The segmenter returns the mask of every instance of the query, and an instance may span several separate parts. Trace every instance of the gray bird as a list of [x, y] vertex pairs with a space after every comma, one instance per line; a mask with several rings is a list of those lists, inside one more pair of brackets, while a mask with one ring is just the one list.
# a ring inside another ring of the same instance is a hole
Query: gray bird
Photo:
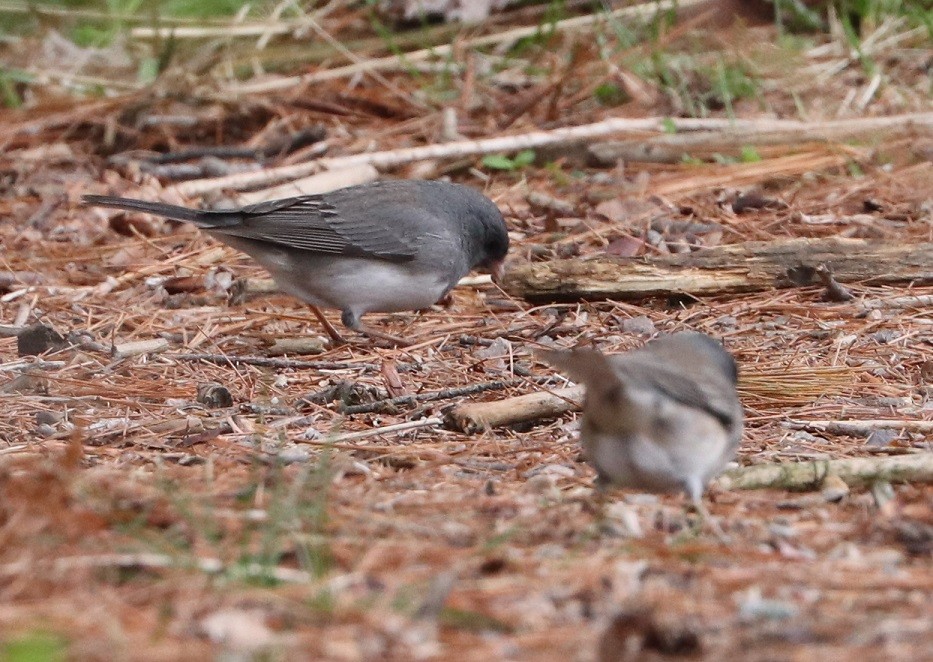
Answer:
[[282, 290], [308, 303], [334, 340], [344, 342], [319, 311], [318, 307], [340, 310], [345, 327], [403, 344], [403, 340], [366, 328], [359, 320], [366, 312], [394, 312], [426, 308], [441, 300], [471, 269], [487, 269], [496, 280], [501, 275], [510, 240], [502, 214], [493, 202], [473, 188], [451, 183], [417, 180], [393, 180], [350, 187], [319, 195], [308, 195], [260, 203], [233, 210], [197, 210], [167, 204], [110, 196], [84, 195], [85, 204], [153, 214], [175, 220], [191, 222], [219, 240], [251, 256], [268, 271]]
[[593, 349], [576, 349], [568, 351], [538, 351], [539, 356], [586, 387], [580, 436], [585, 456], [597, 471], [597, 486], [601, 488], [609, 484], [652, 492], [685, 491], [702, 517], [707, 517], [701, 498], [708, 481], [717, 474], [734, 458], [742, 434], [743, 414], [736, 390], [737, 368], [735, 361], [719, 342], [701, 333], [682, 332], [652, 340], [640, 349], [620, 355], [606, 356]]

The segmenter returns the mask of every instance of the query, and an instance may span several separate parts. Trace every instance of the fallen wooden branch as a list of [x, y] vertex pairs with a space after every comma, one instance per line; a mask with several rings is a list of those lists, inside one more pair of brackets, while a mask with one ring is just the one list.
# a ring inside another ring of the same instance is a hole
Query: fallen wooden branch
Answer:
[[519, 380], [501, 380], [489, 382], [405, 395], [379, 400], [373, 402], [355, 405], [340, 405], [339, 410], [341, 414], [348, 415], [376, 412], [382, 412], [396, 413], [400, 407], [412, 407], [418, 404], [456, 398], [492, 390], [500, 390], [523, 383]]
[[[226, 91], [235, 94], [266, 93], [298, 86], [353, 76], [357, 74], [394, 69], [431, 58], [444, 59], [466, 49], [513, 42], [539, 34], [543, 28], [536, 23], [503, 32], [466, 39], [451, 40], [449, 44], [439, 44], [415, 51], [378, 58], [370, 58], [360, 62], [297, 76], [283, 77], [230, 85]], [[681, 10], [705, 4], [710, 0], [659, 0], [655, 2], [646, 2], [605, 12], [599, 12], [552, 22], [547, 25], [549, 31], [559, 32], [592, 28], [593, 24], [617, 19], [654, 16], [673, 9]]]
[[569, 411], [578, 411], [584, 392], [583, 386], [574, 386], [547, 391], [532, 393], [490, 402], [469, 402], [458, 405], [446, 413], [444, 422], [447, 426], [466, 433], [474, 433], [485, 429], [548, 418], [553, 418]]
[[163, 352], [170, 347], [170, 343], [163, 338], [149, 339], [129, 342], [113, 346], [111, 352], [113, 357], [117, 359], [123, 359], [141, 355], [157, 353]]
[[272, 357], [317, 354], [323, 353], [327, 350], [328, 342], [325, 338], [318, 336], [301, 336], [297, 337], [278, 337], [274, 341], [266, 350], [267, 354]]
[[[753, 120], [706, 118], [655, 118], [610, 118], [596, 123], [476, 140], [466, 140], [335, 157], [220, 177], [187, 181], [166, 188], [166, 195], [176, 194], [187, 197], [221, 189], [240, 189], [274, 181], [286, 181], [327, 170], [338, 170], [368, 165], [384, 170], [408, 163], [426, 160], [449, 160], [500, 152], [509, 153], [530, 149], [581, 144], [610, 135], [625, 134], [665, 133], [671, 127], [679, 132], [714, 131], [726, 135], [736, 132], [751, 133], [825, 131], [832, 123], [811, 123], [786, 120]], [[933, 131], [933, 113], [915, 113], [896, 116], [842, 121], [847, 132], [859, 133], [888, 131], [908, 127], [916, 131]], [[785, 157], [793, 165], [799, 160], [812, 165], [813, 155], [805, 154]], [[771, 164], [744, 164], [749, 168], [770, 172]], [[834, 164], [845, 155], [824, 155]]]
[[[373, 182], [378, 179], [379, 173], [374, 167], [368, 164], [362, 164], [354, 167], [329, 170], [270, 188], [244, 193], [237, 196], [237, 203], [244, 206], [266, 201], [305, 195], [320, 194], [327, 193], [337, 189]], [[268, 171], [260, 171], [256, 173], [243, 173], [248, 176], [253, 176], [253, 185], [257, 184], [258, 178], [253, 175], [261, 174]]]
[[272, 278], [266, 278], [241, 277], [234, 280], [230, 288], [228, 295], [228, 303], [233, 306], [241, 305], [254, 298], [274, 294], [280, 292], [278, 285]]
[[605, 255], [591, 259], [569, 259], [519, 265], [506, 272], [502, 287], [508, 294], [535, 302], [560, 301], [587, 299], [634, 299], [675, 294], [704, 295], [732, 292], [761, 291], [817, 283], [816, 269], [825, 264], [838, 282], [884, 283], [905, 282], [919, 283], [933, 281], [933, 243], [904, 244], [856, 239], [804, 239], [773, 242], [750, 242], [707, 249], [688, 254], [640, 259], [616, 259]]
[[303, 369], [322, 370], [378, 370], [379, 366], [372, 363], [340, 362], [326, 361], [310, 361], [279, 358], [273, 358], [262, 356], [240, 356], [219, 354], [193, 353], [163, 354], [164, 359], [182, 361], [203, 361], [219, 365], [248, 365], [278, 369], [292, 369], [299, 370]]
[[884, 419], [880, 420], [844, 421], [821, 420], [805, 421], [792, 420], [784, 424], [791, 429], [805, 430], [811, 432], [823, 432], [836, 435], [859, 436], [867, 436], [878, 430], [904, 430], [922, 433], [933, 433], [933, 421], [913, 420], [897, 420]]
[[[444, 422], [439, 416], [411, 421], [408, 421], [396, 424], [354, 432], [349, 432], [344, 434], [325, 438], [327, 439], [321, 440], [325, 443], [343, 443], [350, 441], [388, 434], [439, 426]], [[299, 443], [306, 440], [298, 439]]]
[[194, 558], [182, 557], [176, 558], [168, 555], [153, 553], [115, 553], [111, 554], [63, 557], [48, 560], [29, 558], [0, 566], [0, 575], [7, 578], [22, 574], [34, 568], [43, 568], [43, 576], [50, 571], [61, 574], [70, 573], [80, 569], [118, 568], [129, 569], [194, 569], [212, 575], [227, 573], [253, 578], [271, 578], [279, 582], [306, 584], [314, 579], [310, 573], [298, 569], [254, 563], [228, 566], [218, 558]]
[[812, 150], [775, 157], [753, 162], [709, 165], [702, 169], [687, 176], [673, 178], [658, 178], [650, 181], [645, 189], [646, 193], [674, 199], [714, 188], [740, 188], [759, 184], [763, 181], [784, 178], [798, 177], [806, 173], [812, 173], [842, 168], [852, 160], [859, 161], [868, 154], [868, 150], [860, 150], [850, 147], [834, 147], [830, 150], [824, 147], [817, 151]]
[[777, 488], [784, 489], [818, 489], [828, 476], [836, 476], [849, 485], [860, 485], [876, 481], [903, 482], [933, 482], [933, 453], [925, 452], [911, 455], [871, 458], [858, 458], [792, 463], [760, 464], [727, 471], [715, 481], [725, 490]]
[[281, 197], [290, 197], [305, 191], [318, 194], [375, 179], [372, 166], [364, 162], [329, 167], [325, 159], [315, 159], [294, 164], [213, 177], [184, 181], [165, 188], [164, 195], [168, 200], [183, 199], [214, 191], [229, 190], [243, 190], [280, 183], [278, 187], [242, 194], [237, 199], [238, 203], [244, 205]]
[[794, 122], [790, 125], [781, 120], [755, 126], [737, 124], [724, 130], [669, 134], [635, 140], [599, 142], [588, 147], [589, 152], [599, 163], [612, 163], [618, 160], [650, 162], [681, 163], [685, 154], [695, 157], [741, 151], [743, 147], [777, 145], [800, 145], [807, 142], [836, 142], [867, 136], [877, 141], [879, 134], [888, 138], [933, 132], [933, 114], [923, 113], [909, 115], [847, 119], [809, 122]]
[[929, 295], [905, 296], [896, 297], [873, 299], [860, 302], [860, 307], [865, 310], [906, 308], [933, 309], [933, 294]]

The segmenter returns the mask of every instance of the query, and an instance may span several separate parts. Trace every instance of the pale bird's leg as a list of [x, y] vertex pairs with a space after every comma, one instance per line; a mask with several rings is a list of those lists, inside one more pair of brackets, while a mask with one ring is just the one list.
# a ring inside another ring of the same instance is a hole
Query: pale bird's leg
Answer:
[[347, 342], [333, 325], [323, 314], [319, 308], [313, 305], [309, 305], [310, 309], [319, 321], [327, 334], [335, 344], [347, 344]]
[[610, 488], [610, 481], [601, 474], [598, 474], [594, 482], [594, 496], [595, 518], [596, 530], [600, 532], [606, 527], [606, 515], [607, 493]]
[[379, 331], [373, 329], [364, 325], [358, 324], [355, 330], [369, 337], [384, 340], [395, 346], [406, 347], [412, 344], [411, 341], [394, 335]]
[[727, 545], [731, 543], [730, 539], [725, 533], [716, 520], [709, 512], [702, 500], [703, 490], [703, 486], [699, 480], [694, 477], [687, 480], [685, 487], [693, 506], [700, 518], [700, 527], [707, 527], [720, 542]]
[[384, 340], [396, 346], [403, 347], [411, 345], [412, 341], [369, 328], [361, 323], [358, 316], [351, 311], [345, 310], [342, 314], [342, 322], [346, 327], [372, 338]]

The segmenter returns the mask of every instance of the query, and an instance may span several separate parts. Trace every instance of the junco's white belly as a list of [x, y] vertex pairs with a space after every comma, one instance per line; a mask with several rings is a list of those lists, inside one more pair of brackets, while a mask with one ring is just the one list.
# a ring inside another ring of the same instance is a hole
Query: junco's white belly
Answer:
[[663, 398], [656, 417], [645, 426], [633, 426], [624, 432], [620, 431], [615, 434], [593, 434], [584, 441], [589, 458], [601, 472], [619, 485], [650, 491], [668, 491], [698, 481], [703, 484], [719, 471], [724, 463], [723, 453], [730, 443], [720, 422], [705, 412]]
[[394, 312], [426, 308], [437, 302], [450, 286], [449, 280], [434, 272], [415, 270], [410, 263], [394, 263], [363, 258], [331, 257], [316, 257], [309, 259], [296, 260], [296, 264], [273, 275], [285, 291], [313, 305], [340, 310], [351, 309], [357, 316], [367, 312]]

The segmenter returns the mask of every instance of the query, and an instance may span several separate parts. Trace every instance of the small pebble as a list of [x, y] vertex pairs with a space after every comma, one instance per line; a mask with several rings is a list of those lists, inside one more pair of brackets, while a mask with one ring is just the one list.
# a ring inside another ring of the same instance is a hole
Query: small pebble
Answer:
[[300, 448], [289, 448], [279, 452], [277, 456], [278, 460], [284, 464], [301, 463], [305, 463], [309, 461], [311, 456], [309, 452]]
[[229, 390], [224, 386], [215, 382], [204, 384], [198, 386], [196, 400], [200, 403], [209, 408], [224, 408], [233, 406], [233, 399]]
[[837, 475], [830, 474], [822, 481], [821, 494], [824, 499], [829, 502], [836, 502], [840, 501], [849, 494], [849, 486]]
[[35, 415], [36, 421], [38, 425], [54, 426], [63, 419], [63, 414], [58, 412], [48, 411], [38, 411]]
[[874, 447], [885, 447], [891, 445], [892, 442], [900, 437], [900, 433], [896, 430], [890, 429], [879, 429], [871, 432], [867, 438], [866, 445]]
[[623, 320], [621, 325], [623, 332], [630, 334], [646, 336], [652, 335], [656, 330], [655, 325], [651, 319], [644, 315], [640, 315], [632, 318]]
[[783, 601], [763, 598], [760, 588], [756, 586], [749, 589], [739, 600], [739, 610], [740, 618], [745, 622], [760, 620], [784, 620], [795, 616], [799, 611], [795, 604]]
[[38, 324], [20, 331], [17, 335], [17, 349], [19, 357], [43, 354], [47, 352], [60, 350], [67, 346], [65, 338], [54, 329], [46, 325]]

